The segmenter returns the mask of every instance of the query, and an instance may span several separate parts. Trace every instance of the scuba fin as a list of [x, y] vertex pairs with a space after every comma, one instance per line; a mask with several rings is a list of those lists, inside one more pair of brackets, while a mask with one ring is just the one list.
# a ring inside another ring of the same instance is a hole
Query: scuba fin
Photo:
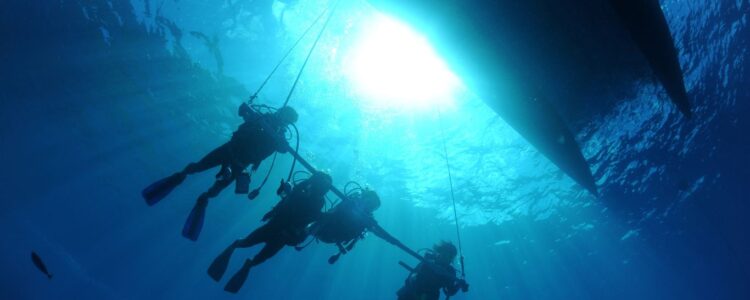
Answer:
[[236, 241], [226, 249], [217, 257], [215, 259], [210, 266], [208, 270], [208, 275], [214, 280], [218, 282], [223, 276], [226, 271], [228, 265], [232, 254], [235, 248]]
[[240, 270], [233, 276], [225, 286], [224, 290], [231, 293], [237, 293], [247, 279], [249, 271], [251, 267], [251, 260], [246, 260], [244, 264]]
[[256, 188], [247, 195], [249, 196], [247, 196], [249, 200], [253, 200], [259, 196], [260, 192], [260, 188]]
[[347, 250], [342, 244], [343, 243], [336, 243], [336, 245], [339, 249], [339, 253], [336, 254], [332, 256], [328, 259], [328, 263], [331, 264], [335, 264], [333, 263], [337, 262], [341, 255], [345, 255], [348, 251]]
[[148, 205], [152, 206], [157, 203], [164, 198], [177, 186], [183, 182], [186, 177], [186, 174], [179, 172], [167, 177], [162, 179], [154, 183], [142, 190], [142, 195]]
[[337, 262], [340, 257], [342, 253], [337, 253], [329, 258], [328, 261], [329, 264], [333, 264]]
[[183, 228], [182, 233], [183, 236], [193, 241], [197, 240], [202, 229], [204, 221], [205, 213], [208, 201], [199, 199], [196, 204], [193, 208]]

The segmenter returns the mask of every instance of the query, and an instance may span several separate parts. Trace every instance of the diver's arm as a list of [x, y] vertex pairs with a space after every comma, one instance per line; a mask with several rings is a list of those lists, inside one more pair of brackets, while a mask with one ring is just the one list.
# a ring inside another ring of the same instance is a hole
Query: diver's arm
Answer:
[[443, 288], [443, 292], [448, 296], [452, 296], [454, 295], [460, 290], [464, 292], [468, 292], [469, 286], [467, 282], [463, 279], [457, 279], [452, 281], [451, 282], [448, 286], [447, 286]]
[[368, 230], [373, 231], [374, 228], [379, 227], [377, 222], [372, 215], [367, 215], [367, 216], [363, 218], [363, 222]]
[[422, 256], [415, 251], [412, 250], [405, 245], [386, 231], [382, 227], [377, 224], [373, 225], [367, 229], [378, 237], [391, 244], [399, 248], [404, 251], [408, 254], [416, 258], [422, 262], [426, 261]]
[[288, 153], [291, 148], [284, 137], [282, 133], [281, 135], [277, 135], [275, 139], [276, 145], [276, 151], [280, 153]]
[[291, 184], [282, 179], [279, 186], [276, 191], [277, 195], [281, 196], [282, 198], [287, 196], [291, 193], [293, 188], [292, 188]]
[[458, 288], [451, 286], [452, 287], [447, 287], [443, 288], [443, 292], [447, 297], [453, 296], [458, 292]]
[[443, 292], [444, 292], [446, 296], [452, 296], [456, 294], [459, 290], [461, 285], [459, 282], [463, 280], [459, 280], [457, 281], [453, 281], [449, 284], [443, 288]]

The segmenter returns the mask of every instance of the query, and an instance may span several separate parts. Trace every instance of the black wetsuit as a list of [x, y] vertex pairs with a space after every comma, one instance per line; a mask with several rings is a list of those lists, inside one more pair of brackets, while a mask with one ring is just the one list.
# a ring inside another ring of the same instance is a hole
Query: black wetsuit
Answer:
[[320, 217], [322, 208], [324, 207], [325, 201], [323, 196], [310, 195], [307, 181], [299, 184], [285, 197], [263, 218], [268, 222], [257, 229], [244, 239], [237, 242], [236, 246], [241, 248], [250, 247], [261, 243], [265, 243], [263, 248], [252, 260], [252, 265], [258, 265], [273, 256], [285, 246], [293, 246], [302, 242], [306, 239], [307, 235], [305, 228]]
[[285, 153], [289, 149], [284, 136], [284, 128], [277, 125], [272, 115], [256, 113], [243, 105], [240, 109], [240, 114], [245, 121], [233, 134], [229, 142], [225, 143], [209, 153], [198, 162], [189, 164], [183, 171], [187, 175], [201, 172], [218, 166], [222, 167], [222, 174], [226, 170], [232, 171], [226, 172], [226, 176], [218, 176], [213, 186], [205, 193], [201, 195], [200, 199], [207, 199], [215, 196], [232, 182], [242, 171], [252, 164], [254, 169], [265, 159], [275, 152]]
[[[420, 263], [405, 281], [405, 285], [397, 292], [398, 300], [438, 300], [440, 295], [441, 288], [447, 296], [454, 296], [458, 291], [460, 287], [459, 281], [455, 277], [456, 271], [451, 265], [435, 265], [432, 267], [424, 263]], [[431, 257], [427, 256], [426, 259], [434, 264], [434, 262]], [[439, 272], [436, 268], [439, 268]]]

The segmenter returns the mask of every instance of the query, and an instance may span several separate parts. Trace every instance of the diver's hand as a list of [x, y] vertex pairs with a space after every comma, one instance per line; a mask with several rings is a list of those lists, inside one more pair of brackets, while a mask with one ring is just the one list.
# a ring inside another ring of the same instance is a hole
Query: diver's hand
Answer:
[[289, 152], [292, 148], [284, 138], [278, 138], [274, 141], [276, 141], [276, 144], [277, 152], [284, 154]]
[[287, 182], [286, 182], [282, 179], [279, 186], [276, 191], [277, 195], [282, 196], [284, 196], [290, 194], [292, 190], [292, 185]]
[[469, 288], [469, 285], [465, 280], [461, 279], [458, 282], [458, 286], [460, 287], [461, 291], [465, 293], [468, 292]]

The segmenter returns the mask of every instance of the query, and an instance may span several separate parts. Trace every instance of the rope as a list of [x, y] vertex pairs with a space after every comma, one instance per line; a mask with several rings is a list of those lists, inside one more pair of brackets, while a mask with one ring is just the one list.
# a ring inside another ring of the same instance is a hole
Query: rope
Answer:
[[440, 128], [445, 160], [448, 173], [450, 187], [450, 191], [453, 208], [456, 230], [461, 268], [462, 278], [465, 278], [464, 258], [462, 250], [462, 242], [460, 234], [459, 220], [458, 218], [455, 198], [453, 182], [451, 168], [447, 150], [446, 138], [442, 121], [442, 115], [439, 109], [438, 110], [439, 126]]
[[[283, 106], [286, 106], [290, 99], [312, 53], [331, 19], [334, 11], [333, 11], [330, 6], [323, 10], [317, 17], [300, 36], [277, 63], [255, 92], [250, 98], [248, 102], [252, 103], [281, 65], [298, 45], [302, 40], [329, 10], [331, 10], [331, 12], [322, 28], [309, 52], [305, 61], [301, 68], [289, 93], [285, 101]], [[248, 198], [252, 200], [258, 196], [261, 188], [266, 184], [275, 163], [276, 158], [276, 154], [275, 154], [270, 168], [260, 186], [248, 194]], [[292, 123], [292, 127], [295, 129], [297, 140], [296, 151], [299, 151], [299, 134], [297, 128]], [[291, 179], [292, 173], [295, 167], [296, 161], [296, 157], [292, 164], [287, 182]], [[339, 2], [333, 8], [335, 9]]]
[[264, 186], [269, 178], [272, 171], [274, 167], [277, 156], [277, 153], [275, 153], [272, 160], [271, 164], [262, 182], [258, 187], [248, 194], [248, 199], [252, 200], [256, 198], [260, 193], [260, 191]]
[[287, 106], [293, 94], [307, 64], [317, 45], [325, 31], [327, 27], [335, 13], [336, 9], [341, 1], [342, 0], [338, 0], [332, 7], [329, 15], [317, 36], [307, 55], [307, 56], [301, 67], [293, 84], [282, 106], [283, 107]]
[[[327, 27], [335, 13], [336, 9], [342, 0], [338, 0], [333, 6], [326, 9], [323, 13], [324, 13], [330, 9], [330, 13], [317, 36], [306, 57], [284, 102], [282, 107], [286, 107], [290, 100], [309, 61], [313, 53], [316, 48], [318, 43], [322, 37]], [[292, 178], [294, 169], [297, 161], [297, 157], [295, 156], [288, 175], [287, 182]], [[297, 139], [295, 152], [299, 152], [299, 133], [297, 127], [293, 124], [290, 125], [294, 128]], [[318, 18], [322, 17], [322, 13]], [[316, 19], [315, 24], [318, 20]]]
[[[299, 132], [297, 128], [294, 124], [290, 124], [291, 127], [295, 130], [296, 142], [295, 152], [298, 153], [299, 149], [300, 141], [299, 136]], [[288, 182], [292, 179], [294, 172], [293, 172], [295, 168], [297, 160], [297, 157], [295, 156], [289, 172], [289, 174], [287, 178], [287, 182]]]
[[262, 83], [251, 97], [250, 96], [249, 102], [252, 102], [258, 95], [278, 69], [282, 64], [299, 44], [302, 40], [311, 30], [319, 21], [325, 14], [330, 8], [325, 8], [318, 16], [299, 37], [278, 62], [272, 70], [267, 76]]

